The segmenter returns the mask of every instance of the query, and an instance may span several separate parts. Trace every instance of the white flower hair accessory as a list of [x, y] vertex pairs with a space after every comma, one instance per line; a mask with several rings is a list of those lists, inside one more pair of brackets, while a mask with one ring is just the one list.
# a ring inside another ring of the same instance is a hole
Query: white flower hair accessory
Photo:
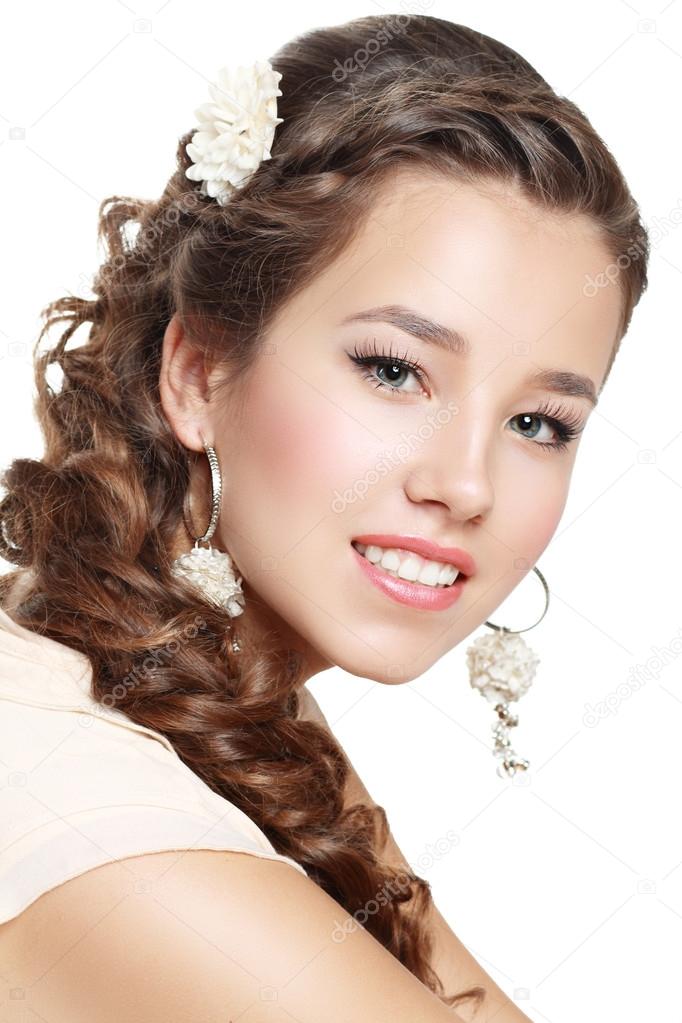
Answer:
[[194, 111], [200, 126], [185, 149], [192, 162], [185, 175], [192, 180], [201, 181], [200, 194], [216, 199], [220, 205], [226, 205], [235, 190], [242, 186], [262, 160], [270, 159], [275, 129], [284, 119], [277, 116], [277, 97], [283, 95], [277, 86], [283, 74], [275, 71], [267, 60], [257, 60], [252, 66], [233, 69], [226, 67], [219, 71], [216, 84], [208, 85], [213, 102], [206, 102]]

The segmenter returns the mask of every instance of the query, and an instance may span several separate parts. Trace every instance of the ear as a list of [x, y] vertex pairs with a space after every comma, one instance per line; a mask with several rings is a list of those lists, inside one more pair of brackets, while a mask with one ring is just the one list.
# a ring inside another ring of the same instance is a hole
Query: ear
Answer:
[[182, 445], [190, 450], [203, 451], [202, 435], [208, 444], [212, 443], [212, 427], [209, 417], [209, 388], [203, 352], [188, 341], [177, 313], [169, 321], [164, 334], [159, 385], [162, 409], [173, 431]]

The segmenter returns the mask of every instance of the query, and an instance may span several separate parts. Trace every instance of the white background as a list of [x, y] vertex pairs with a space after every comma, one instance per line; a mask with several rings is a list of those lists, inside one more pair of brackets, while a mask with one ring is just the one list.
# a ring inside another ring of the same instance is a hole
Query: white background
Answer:
[[[555, 538], [538, 564], [551, 586], [551, 608], [541, 624], [523, 637], [542, 659], [535, 685], [519, 704], [515, 746], [531, 760], [531, 771], [512, 782], [498, 778], [490, 749], [492, 710], [468, 685], [463, 643], [414, 683], [387, 687], [332, 669], [309, 684], [375, 799], [386, 808], [394, 833], [416, 870], [432, 882], [436, 902], [462, 941], [534, 1022], [682, 1020], [678, 978], [682, 951], [682, 830], [678, 782], [682, 712], [682, 619], [677, 583], [682, 574], [678, 526], [682, 518], [682, 437], [679, 302], [682, 269], [679, 95], [682, 82], [682, 2], [515, 2], [474, 3], [426, 2], [422, 12], [472, 26], [516, 48], [562, 93], [580, 105], [615, 154], [653, 235], [649, 284], [581, 444], [570, 497]], [[218, 68], [268, 56], [295, 33], [369, 14], [417, 11], [417, 7], [365, 2], [229, 5], [170, 0], [162, 4], [63, 0], [5, 7], [0, 25], [0, 213], [3, 225], [0, 324], [0, 465], [17, 456], [39, 456], [43, 446], [32, 412], [31, 352], [46, 302], [66, 293], [84, 294], [101, 255], [96, 243], [97, 203], [111, 194], [157, 197], [173, 169], [177, 137], [194, 124], [193, 112]], [[543, 606], [541, 586], [532, 572], [491, 620], [519, 628], [536, 620]], [[450, 829], [456, 836], [448, 851], [425, 859]]]

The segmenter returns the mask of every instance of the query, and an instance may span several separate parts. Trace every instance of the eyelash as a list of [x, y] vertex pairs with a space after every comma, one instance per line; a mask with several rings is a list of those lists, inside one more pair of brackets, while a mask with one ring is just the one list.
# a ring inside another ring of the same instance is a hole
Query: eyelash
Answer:
[[[581, 416], [560, 403], [554, 404], [543, 402], [541, 406], [530, 413], [519, 413], [515, 418], [527, 415], [536, 418], [542, 418], [554, 429], [558, 436], [558, 440], [551, 442], [532, 441], [536, 446], [556, 451], [565, 451], [568, 446], [582, 431], [584, 427]], [[388, 352], [377, 350], [375, 337], [372, 350], [358, 350], [357, 344], [349, 356], [361, 371], [364, 378], [373, 383], [375, 387], [386, 390], [399, 396], [402, 392], [377, 378], [367, 371], [371, 365], [393, 366], [411, 371], [423, 387], [425, 382], [423, 368], [419, 362], [395, 354], [391, 346]]]

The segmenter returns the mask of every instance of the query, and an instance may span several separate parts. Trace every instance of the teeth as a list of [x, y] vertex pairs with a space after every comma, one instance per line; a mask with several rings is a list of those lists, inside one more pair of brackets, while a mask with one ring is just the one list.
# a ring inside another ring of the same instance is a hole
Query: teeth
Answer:
[[441, 577], [444, 573], [444, 569], [439, 567], [439, 564], [435, 562], [427, 562], [422, 566], [417, 578], [420, 583], [435, 585], [441, 581]]
[[422, 567], [418, 558], [411, 554], [407, 559], [400, 564], [398, 571], [399, 577], [413, 582], [416, 581]]
[[366, 545], [354, 542], [353, 546], [372, 563], [379, 566], [394, 576], [410, 581], [432, 586], [450, 586], [460, 574], [454, 565], [437, 562], [422, 558], [414, 553], [394, 548], [384, 549], [375, 545]]

